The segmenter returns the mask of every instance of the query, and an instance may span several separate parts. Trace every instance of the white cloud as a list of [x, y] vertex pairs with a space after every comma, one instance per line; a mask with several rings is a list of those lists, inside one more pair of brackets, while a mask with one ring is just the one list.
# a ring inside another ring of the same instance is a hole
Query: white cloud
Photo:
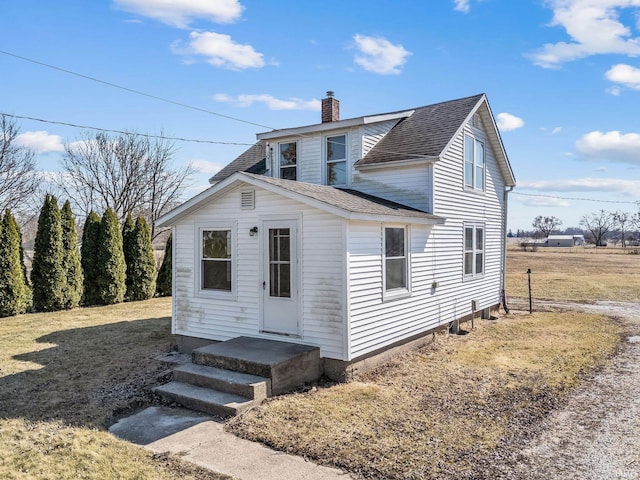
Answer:
[[115, 6], [125, 11], [148, 17], [179, 28], [187, 28], [190, 22], [197, 19], [205, 20], [217, 23], [230, 23], [240, 18], [243, 8], [237, 0], [118, 0], [114, 0]]
[[562, 131], [563, 127], [559, 126], [554, 128], [553, 129], [550, 134], [553, 135], [559, 134]]
[[618, 131], [612, 131], [606, 132], [594, 131], [584, 135], [576, 141], [575, 145], [576, 149], [585, 159], [592, 160], [600, 160], [631, 164], [634, 165], [640, 165], [640, 134], [636, 133], [629, 133], [623, 134]]
[[212, 175], [219, 171], [224, 167], [221, 164], [205, 160], [200, 159], [190, 160], [189, 164], [192, 168], [198, 172], [205, 174]]
[[64, 151], [64, 145], [61, 136], [49, 134], [47, 131], [30, 131], [18, 135], [15, 140], [17, 144], [28, 147], [39, 153], [54, 152], [60, 152]]
[[632, 180], [616, 178], [594, 178], [589, 177], [584, 178], [561, 180], [524, 181], [518, 182], [518, 188], [540, 191], [553, 192], [610, 192], [633, 196], [637, 196], [637, 193], [640, 188], [640, 180]]
[[498, 129], [499, 128], [502, 131], [510, 131], [518, 129], [523, 127], [525, 123], [523, 119], [511, 114], [503, 112], [496, 115]]
[[354, 58], [355, 63], [359, 65], [366, 70], [371, 72], [385, 75], [392, 74], [400, 74], [402, 66], [406, 63], [407, 57], [412, 54], [399, 44], [394, 45], [383, 37], [372, 37], [356, 34], [354, 38], [359, 53]]
[[454, 10], [463, 12], [464, 13], [468, 13], [470, 10], [470, 0], [453, 0], [454, 2]]
[[621, 94], [621, 90], [620, 87], [616, 86], [615, 86], [608, 88], [605, 90], [606, 92], [607, 93], [614, 96], [618, 96]]
[[242, 70], [248, 68], [260, 68], [265, 65], [263, 54], [256, 52], [251, 45], [244, 45], [234, 42], [229, 35], [214, 33], [216, 32], [194, 32], [190, 32], [190, 38], [188, 46], [181, 46], [178, 42], [171, 47], [176, 54], [191, 56], [192, 55], [205, 57], [206, 61], [215, 66], [235, 70]]
[[[612, 67], [606, 72], [605, 77], [612, 82], [623, 85], [631, 89], [640, 90], [640, 69], [624, 64], [617, 64]], [[620, 90], [613, 87], [610, 92], [614, 95], [619, 95]]]
[[566, 207], [570, 206], [570, 202], [564, 199], [552, 197], [530, 197], [518, 196], [517, 198], [523, 205], [531, 207]]
[[217, 94], [213, 97], [216, 102], [235, 102], [237, 106], [244, 107], [248, 107], [255, 103], [264, 103], [270, 110], [308, 110], [317, 111], [321, 109], [321, 101], [316, 99], [309, 100], [305, 100], [293, 97], [286, 99], [279, 99], [268, 94], [242, 94], [234, 98], [226, 94]]
[[632, 30], [620, 21], [620, 12], [623, 8], [640, 7], [640, 0], [549, 0], [545, 3], [553, 10], [553, 18], [550, 25], [563, 27], [572, 41], [546, 44], [539, 50], [530, 56], [536, 65], [546, 68], [555, 68], [566, 62], [590, 56], [596, 54], [623, 54], [631, 56], [640, 56], [640, 37], [632, 37]]

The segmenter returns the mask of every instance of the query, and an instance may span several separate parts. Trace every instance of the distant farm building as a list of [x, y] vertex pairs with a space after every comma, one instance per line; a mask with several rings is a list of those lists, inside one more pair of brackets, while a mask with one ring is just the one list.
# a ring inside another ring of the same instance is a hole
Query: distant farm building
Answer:
[[549, 235], [546, 242], [546, 247], [568, 247], [583, 246], [585, 242], [584, 235]]

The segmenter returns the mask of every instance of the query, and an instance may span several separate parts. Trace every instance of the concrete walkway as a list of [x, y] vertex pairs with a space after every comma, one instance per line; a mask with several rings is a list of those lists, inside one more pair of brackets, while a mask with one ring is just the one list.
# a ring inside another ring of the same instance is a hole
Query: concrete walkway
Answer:
[[353, 478], [339, 470], [317, 465], [300, 457], [277, 452], [257, 443], [241, 439], [224, 431], [223, 424], [206, 415], [180, 408], [150, 407], [134, 415], [120, 420], [108, 430], [116, 436], [143, 446], [156, 453], [165, 452], [180, 454], [181, 458], [216, 472], [228, 475], [240, 480], [345, 480]]

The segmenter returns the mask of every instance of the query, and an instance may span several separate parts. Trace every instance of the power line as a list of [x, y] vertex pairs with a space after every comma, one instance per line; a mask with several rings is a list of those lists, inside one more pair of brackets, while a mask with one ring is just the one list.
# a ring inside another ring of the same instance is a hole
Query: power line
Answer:
[[1, 50], [0, 53], [32, 63], [92, 81], [150, 98], [171, 104], [213, 115], [235, 121], [263, 128], [274, 129], [268, 126], [223, 114], [202, 108], [176, 101], [162, 97], [150, 94], [124, 86], [102, 80], [94, 77], [69, 70], [22, 56]]
[[249, 146], [254, 145], [251, 143], [228, 142], [193, 139], [189, 139], [180, 137], [171, 137], [134, 132], [129, 132], [122, 130], [108, 129], [83, 125], [80, 125], [67, 122], [48, 120], [27, 116], [16, 115], [0, 112], [0, 115], [18, 119], [25, 119], [49, 124], [53, 124], [67, 126], [75, 128], [89, 129], [104, 132], [124, 134], [131, 134], [148, 138], [155, 138], [185, 142], [203, 143], [210, 144], [234, 145]]
[[639, 201], [626, 201], [604, 200], [594, 199], [590, 198], [568, 197], [540, 194], [530, 194], [512, 191], [511, 194], [526, 196], [535, 197], [542, 197], [558, 199], [580, 201], [585, 201], [605, 203], [620, 204], [637, 204]]

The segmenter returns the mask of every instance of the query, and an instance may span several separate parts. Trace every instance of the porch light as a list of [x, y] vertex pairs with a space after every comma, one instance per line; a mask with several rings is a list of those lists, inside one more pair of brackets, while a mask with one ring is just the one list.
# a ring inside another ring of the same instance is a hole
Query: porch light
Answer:
[[256, 236], [258, 231], [258, 227], [256, 225], [249, 230], [249, 235], [252, 236]]

